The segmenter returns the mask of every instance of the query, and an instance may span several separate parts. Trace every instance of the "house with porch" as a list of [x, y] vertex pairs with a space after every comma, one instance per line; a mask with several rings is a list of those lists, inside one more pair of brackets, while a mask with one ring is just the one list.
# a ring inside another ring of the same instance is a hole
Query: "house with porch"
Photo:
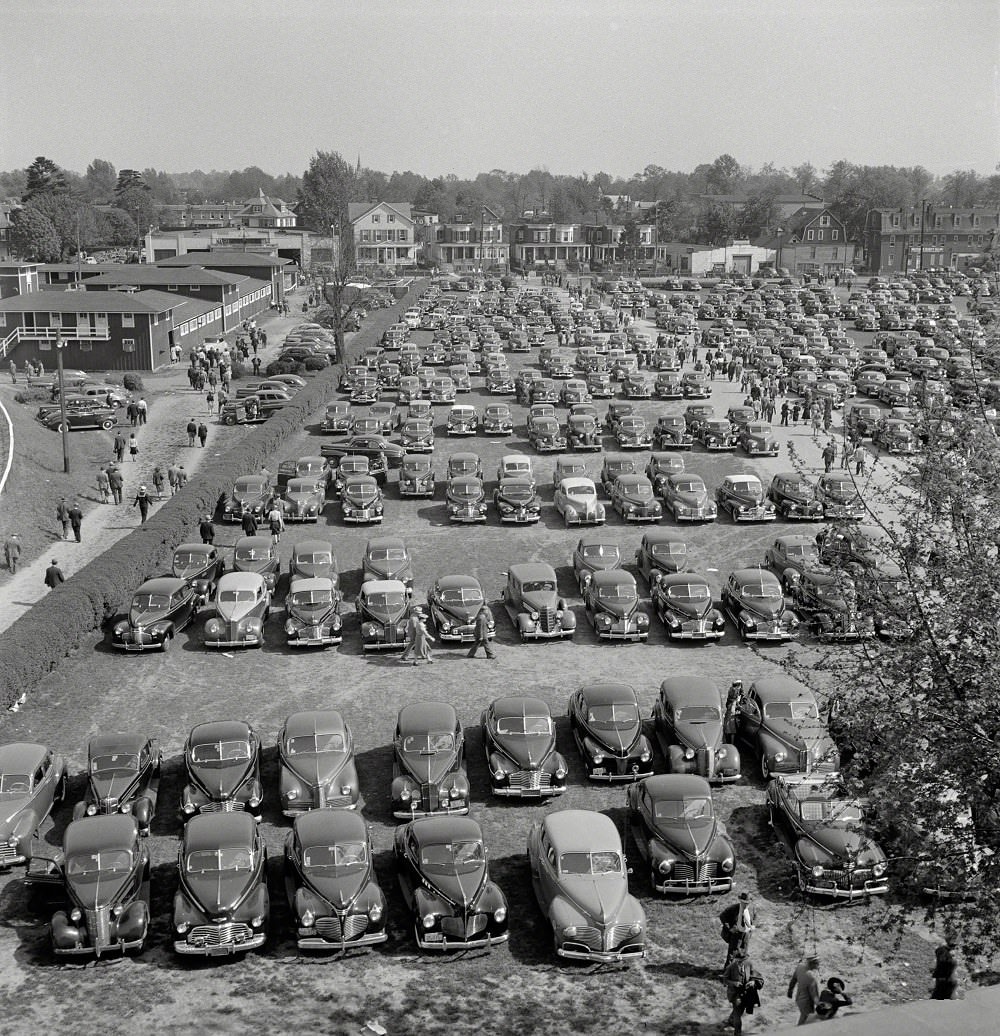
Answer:
[[400, 267], [412, 267], [416, 265], [417, 247], [415, 232], [415, 222], [412, 215], [410, 203], [381, 201], [377, 202], [349, 203], [348, 214], [353, 240], [355, 266], [360, 270], [377, 266], [393, 270]]

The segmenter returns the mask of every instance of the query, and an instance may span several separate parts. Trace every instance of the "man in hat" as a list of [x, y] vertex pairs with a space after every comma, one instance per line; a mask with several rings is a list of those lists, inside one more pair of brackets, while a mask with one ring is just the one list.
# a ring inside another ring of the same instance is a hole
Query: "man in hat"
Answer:
[[736, 950], [748, 951], [751, 936], [756, 926], [756, 909], [749, 893], [744, 891], [739, 894], [737, 901], [724, 909], [719, 916], [722, 927], [722, 935], [727, 943], [727, 955], [724, 967], [728, 967]]
[[206, 514], [201, 522], [199, 526], [199, 532], [202, 538], [202, 543], [210, 545], [214, 543], [215, 529], [211, 514]]
[[45, 585], [51, 589], [64, 582], [65, 578], [60, 568], [56, 559], [52, 559], [51, 565], [46, 570], [44, 578]]
[[752, 1013], [754, 1009], [760, 1005], [759, 990], [763, 985], [763, 978], [753, 965], [745, 949], [736, 949], [723, 974], [726, 990], [727, 999], [731, 1005], [731, 1013], [724, 1023], [724, 1027], [732, 1027], [736, 1036], [742, 1036], [742, 1018], [745, 1013]]
[[492, 613], [484, 601], [477, 613], [474, 622], [474, 628], [475, 640], [469, 653], [468, 658], [475, 658], [480, 646], [484, 649], [487, 659], [495, 659], [496, 655], [490, 642], [490, 625], [492, 621]]
[[68, 540], [70, 532], [70, 520], [69, 507], [65, 498], [61, 498], [59, 503], [56, 509], [57, 519], [61, 524], [63, 540]]
[[83, 513], [75, 499], [69, 509], [69, 520], [77, 543], [81, 542]]
[[110, 502], [111, 498], [111, 494], [110, 483], [106, 469], [99, 467], [96, 478], [99, 493], [101, 498], [101, 502], [106, 504]]
[[193, 416], [186, 427], [189, 442], [188, 443], [189, 447], [194, 447], [197, 435], [198, 427], [196, 419]]
[[138, 490], [133, 506], [139, 508], [141, 516], [141, 524], [144, 524], [147, 518], [149, 509], [149, 498], [147, 494], [147, 486], [141, 485]]
[[414, 606], [410, 611], [408, 619], [406, 636], [407, 642], [405, 649], [400, 659], [401, 663], [409, 663], [414, 666], [417, 664], [417, 659], [413, 657], [420, 647], [422, 623], [422, 609], [418, 606]]
[[819, 985], [815, 970], [819, 967], [819, 958], [814, 953], [797, 965], [790, 980], [787, 992], [788, 999], [794, 998], [799, 1011], [799, 1017], [797, 1025], [804, 1025], [815, 1010], [819, 1000]]
[[121, 472], [116, 463], [112, 462], [106, 470], [113, 499], [116, 504], [121, 504], [123, 501], [123, 478]]
[[11, 533], [7, 538], [4, 545], [4, 551], [5, 559], [8, 569], [12, 574], [16, 574], [18, 561], [21, 553], [21, 543], [18, 533]]

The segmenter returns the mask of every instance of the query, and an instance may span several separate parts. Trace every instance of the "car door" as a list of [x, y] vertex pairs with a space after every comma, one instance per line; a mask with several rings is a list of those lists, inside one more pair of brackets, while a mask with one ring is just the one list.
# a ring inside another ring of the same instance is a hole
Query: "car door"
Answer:
[[740, 706], [740, 732], [744, 739], [756, 747], [758, 743], [758, 735], [763, 723], [763, 705], [757, 693], [751, 690]]

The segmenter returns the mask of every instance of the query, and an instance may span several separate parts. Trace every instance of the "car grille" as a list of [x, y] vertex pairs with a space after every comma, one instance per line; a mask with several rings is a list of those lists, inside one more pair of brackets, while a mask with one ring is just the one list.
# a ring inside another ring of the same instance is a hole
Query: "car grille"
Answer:
[[439, 787], [435, 784], [422, 784], [420, 789], [421, 795], [421, 801], [423, 808], [426, 812], [434, 812], [440, 807], [439, 794]]
[[119, 803], [119, 799], [112, 797], [101, 799], [100, 802], [100, 808], [103, 813], [113, 813], [117, 810]]
[[325, 940], [339, 942], [353, 939], [365, 934], [370, 921], [366, 914], [354, 914], [347, 917], [342, 921], [340, 917], [335, 916], [318, 918], [315, 923], [316, 933]]
[[107, 909], [101, 910], [85, 910], [85, 917], [86, 926], [91, 938], [91, 944], [95, 947], [109, 946], [111, 942], [110, 929], [110, 915]]
[[799, 772], [808, 772], [811, 768], [811, 760], [809, 750], [802, 750], [797, 753], [797, 764]]
[[8, 843], [0, 843], [0, 866], [11, 866], [19, 854], [16, 844]]
[[610, 950], [616, 950], [630, 938], [634, 938], [630, 933], [630, 925], [615, 925], [603, 930], [593, 926], [582, 926], [577, 928], [575, 937], [571, 941], [582, 944], [592, 951]]
[[383, 637], [384, 643], [393, 645], [397, 643], [397, 630], [395, 624], [389, 624], [382, 627]]
[[552, 774], [538, 770], [521, 770], [512, 772], [509, 776], [509, 786], [511, 790], [524, 792], [549, 790], [552, 786]]
[[698, 774], [707, 778], [714, 776], [715, 766], [715, 752], [709, 746], [703, 746], [697, 750], [696, 756], [697, 772]]
[[709, 861], [701, 861], [696, 863], [678, 863], [674, 866], [671, 877], [675, 880], [683, 880], [695, 882], [702, 882], [719, 877], [719, 863]]
[[465, 918], [459, 917], [443, 917], [441, 921], [441, 929], [446, 937], [457, 938], [470, 938], [485, 930], [488, 925], [488, 915], [481, 913], [477, 913]]
[[249, 925], [238, 923], [227, 923], [218, 925], [203, 925], [192, 928], [188, 936], [188, 944], [214, 946], [228, 944], [238, 944], [250, 940], [254, 935]]
[[227, 800], [223, 802], [210, 801], [204, 804], [200, 807], [200, 812], [227, 812], [244, 811], [246, 808], [246, 804], [240, 801], [232, 800]]
[[855, 887], [862, 887], [869, 881], [873, 880], [873, 873], [871, 869], [837, 870], [824, 868], [823, 878], [835, 882], [836, 885], [850, 888]]
[[559, 621], [556, 615], [556, 610], [550, 606], [539, 609], [539, 627], [542, 631], [547, 633], [552, 632], [558, 629]]

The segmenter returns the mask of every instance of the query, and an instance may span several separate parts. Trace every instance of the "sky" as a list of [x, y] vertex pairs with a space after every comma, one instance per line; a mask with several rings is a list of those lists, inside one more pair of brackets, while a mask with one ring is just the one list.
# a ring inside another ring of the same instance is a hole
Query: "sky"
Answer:
[[271, 174], [302, 173], [316, 151], [335, 151], [372, 169], [467, 177], [493, 169], [629, 176], [651, 165], [685, 172], [726, 152], [754, 170], [768, 162], [787, 169], [808, 161], [821, 171], [840, 158], [859, 164], [922, 165], [937, 175], [963, 168], [991, 174], [1000, 160], [1000, 1], [989, 0], [408, 0], [1, 0], [6, 45], [0, 69], [0, 169], [24, 168], [39, 154], [81, 174], [96, 157], [121, 167], [173, 171], [260, 168]]

